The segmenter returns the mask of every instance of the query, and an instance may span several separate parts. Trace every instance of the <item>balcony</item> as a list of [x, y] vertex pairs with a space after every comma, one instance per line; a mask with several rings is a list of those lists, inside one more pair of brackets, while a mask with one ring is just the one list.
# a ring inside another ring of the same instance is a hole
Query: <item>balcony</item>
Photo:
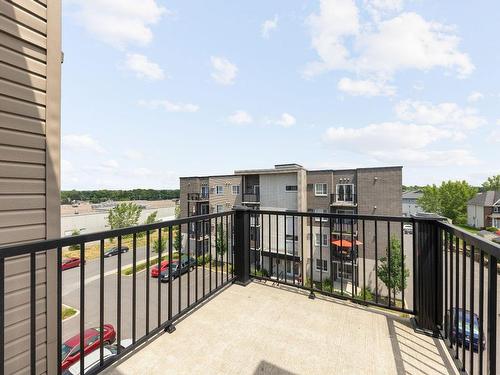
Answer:
[[[333, 370], [347, 374], [399, 374], [404, 373], [451, 374], [460, 372], [496, 374], [498, 328], [498, 262], [500, 246], [484, 240], [436, 218], [419, 218], [355, 215], [359, 233], [355, 259], [347, 253], [339, 259], [341, 266], [351, 264], [352, 269], [334, 270], [339, 261], [329, 242], [320, 252], [314, 243], [315, 218], [331, 223], [346, 216], [336, 214], [248, 210], [238, 208], [232, 211], [0, 248], [0, 355], [1, 373], [13, 373], [12, 351], [18, 353], [17, 361], [24, 361], [35, 371], [40, 348], [37, 333], [46, 328], [39, 316], [50, 309], [57, 315], [57, 348], [69, 347], [71, 354], [63, 357], [61, 350], [48, 351], [48, 357], [58, 366], [48, 373], [125, 374], [149, 373], [224, 374], [331, 374]], [[23, 311], [29, 322], [30, 339], [22, 348], [10, 338], [21, 317], [6, 314], [17, 302], [16, 285], [5, 282], [5, 275], [22, 259], [30, 292]], [[251, 216], [263, 215], [285, 223], [290, 216], [301, 225], [293, 232], [297, 240], [290, 253], [280, 254], [278, 249], [288, 236], [287, 226], [269, 226], [259, 243], [267, 261], [260, 262], [253, 249]], [[47, 299], [48, 306], [36, 304], [39, 260], [56, 259], [53, 276], [42, 279], [53, 286], [54, 299]], [[197, 228], [208, 229], [207, 240], [201, 245], [188, 240]], [[104, 258], [110, 240], [119, 249], [126, 245], [130, 251]], [[70, 269], [63, 268], [63, 254], [71, 254], [80, 260]], [[63, 306], [74, 308], [79, 314], [63, 321]], [[84, 341], [84, 334], [90, 329], [97, 333], [92, 342]], [[411, 234], [402, 230], [407, 222], [415, 228]], [[176, 239], [180, 231], [187, 240], [179, 244]]]
[[209, 193], [188, 193], [187, 196], [187, 200], [190, 201], [208, 201], [209, 199]]
[[251, 203], [256, 204], [260, 203], [260, 194], [252, 192], [244, 192], [242, 195], [242, 203], [246, 204], [247, 203]]
[[330, 205], [333, 206], [341, 206], [356, 207], [357, 205], [357, 199], [356, 194], [352, 193], [346, 193], [342, 194], [330, 194]]

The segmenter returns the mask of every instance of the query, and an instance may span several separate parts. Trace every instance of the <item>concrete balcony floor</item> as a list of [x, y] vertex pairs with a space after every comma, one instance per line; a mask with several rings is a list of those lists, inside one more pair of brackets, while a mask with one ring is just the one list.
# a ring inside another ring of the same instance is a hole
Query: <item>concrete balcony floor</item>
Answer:
[[273, 286], [268, 280], [267, 284], [254, 282], [245, 287], [233, 284], [177, 323], [175, 333], [160, 335], [109, 369], [104, 373], [117, 375], [148, 374], [266, 374], [281, 375], [304, 374], [344, 374], [348, 375], [367, 374], [457, 374], [447, 350], [441, 340], [415, 333], [409, 319], [393, 313], [320, 296], [313, 300], [307, 299], [307, 293], [290, 288]]

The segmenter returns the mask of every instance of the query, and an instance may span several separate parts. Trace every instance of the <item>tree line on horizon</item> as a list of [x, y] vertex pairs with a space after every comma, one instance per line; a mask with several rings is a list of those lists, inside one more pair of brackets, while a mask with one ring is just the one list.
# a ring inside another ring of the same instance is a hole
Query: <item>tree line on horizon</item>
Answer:
[[147, 201], [154, 200], [177, 199], [180, 197], [180, 189], [163, 189], [159, 190], [155, 189], [143, 189], [121, 190], [105, 190], [86, 190], [82, 191], [78, 190], [73, 190], [61, 191], [61, 204], [69, 204], [75, 201], [88, 201], [92, 203], [101, 203], [109, 200], [118, 201], [145, 200]]

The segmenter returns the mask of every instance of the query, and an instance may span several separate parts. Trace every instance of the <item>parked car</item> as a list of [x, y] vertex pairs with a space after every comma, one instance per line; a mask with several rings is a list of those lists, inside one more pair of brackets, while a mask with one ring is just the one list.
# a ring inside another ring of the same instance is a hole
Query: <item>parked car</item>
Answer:
[[169, 270], [172, 274], [172, 279], [174, 279], [194, 268], [196, 264], [196, 260], [192, 257], [182, 256], [180, 262], [178, 261], [172, 262], [169, 267], [165, 271], [161, 272], [161, 282], [169, 282]]
[[404, 224], [403, 225], [403, 230], [404, 234], [412, 234], [413, 232], [413, 225], [408, 223]]
[[[463, 321], [463, 309], [459, 308], [458, 309], [448, 310], [447, 317], [448, 330], [450, 339], [453, 344], [458, 341], [458, 345], [462, 345], [464, 330], [462, 325]], [[479, 339], [480, 335], [479, 324], [479, 316], [473, 313], [473, 323], [472, 346], [474, 352], [479, 352]], [[470, 323], [471, 315], [470, 311], [465, 310], [465, 348], [469, 350], [471, 341]], [[486, 343], [487, 342], [484, 333], [481, 345], [484, 351]], [[458, 322], [458, 330], [456, 333], [457, 324]]]
[[62, 260], [61, 268], [61, 272], [62, 271], [80, 266], [80, 258], [76, 257], [70, 257]]
[[156, 266], [151, 269], [151, 277], [156, 278], [157, 278], [159, 274], [167, 269], [169, 265], [169, 261], [165, 260], [160, 263], [160, 267]]
[[[108, 362], [108, 361], [118, 354], [118, 345], [122, 350], [133, 344], [131, 339], [121, 340], [120, 344], [106, 345], [103, 349], [103, 359], [104, 363]], [[100, 366], [100, 350], [95, 350], [84, 357], [84, 372], [87, 373], [91, 371], [97, 370]], [[80, 375], [80, 361], [78, 361], [65, 370], [62, 375]]]
[[[106, 250], [104, 253], [104, 257], [110, 257], [118, 254], [119, 252], [117, 245], [116, 247], [111, 248]], [[129, 248], [126, 246], [121, 246], [121, 253], [125, 253], [129, 251]]]
[[[80, 360], [80, 334], [77, 334], [63, 343], [61, 347], [62, 361], [61, 366], [61, 370], [65, 370], [67, 369], [76, 362]], [[99, 328], [91, 328], [84, 331], [84, 354], [90, 353], [99, 348], [100, 344], [100, 333]], [[103, 341], [104, 345], [110, 345], [115, 341], [116, 335], [114, 327], [109, 324], [104, 324]]]

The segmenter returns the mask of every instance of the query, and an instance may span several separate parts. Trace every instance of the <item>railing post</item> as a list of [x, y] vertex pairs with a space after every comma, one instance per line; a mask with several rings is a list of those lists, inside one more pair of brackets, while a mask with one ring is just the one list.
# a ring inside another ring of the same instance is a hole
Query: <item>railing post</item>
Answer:
[[487, 356], [488, 360], [487, 371], [488, 374], [497, 374], [497, 341], [497, 297], [497, 258], [490, 254], [488, 261], [488, 293], [487, 338], [487, 342], [486, 344], [488, 352]]
[[416, 259], [412, 260], [416, 263], [416, 273], [414, 276], [414, 292], [416, 296], [416, 305], [414, 309], [416, 313], [416, 321], [417, 329], [435, 336], [439, 336], [439, 328], [442, 324], [443, 309], [442, 292], [442, 250], [439, 245], [440, 243], [437, 221], [442, 218], [437, 216], [423, 218], [419, 217], [414, 217], [414, 231], [416, 234]]
[[234, 255], [235, 259], [234, 264], [235, 269], [236, 283], [242, 285], [246, 285], [251, 281], [250, 274], [250, 209], [243, 206], [235, 206], [234, 209], [235, 213], [234, 230], [235, 244]]

